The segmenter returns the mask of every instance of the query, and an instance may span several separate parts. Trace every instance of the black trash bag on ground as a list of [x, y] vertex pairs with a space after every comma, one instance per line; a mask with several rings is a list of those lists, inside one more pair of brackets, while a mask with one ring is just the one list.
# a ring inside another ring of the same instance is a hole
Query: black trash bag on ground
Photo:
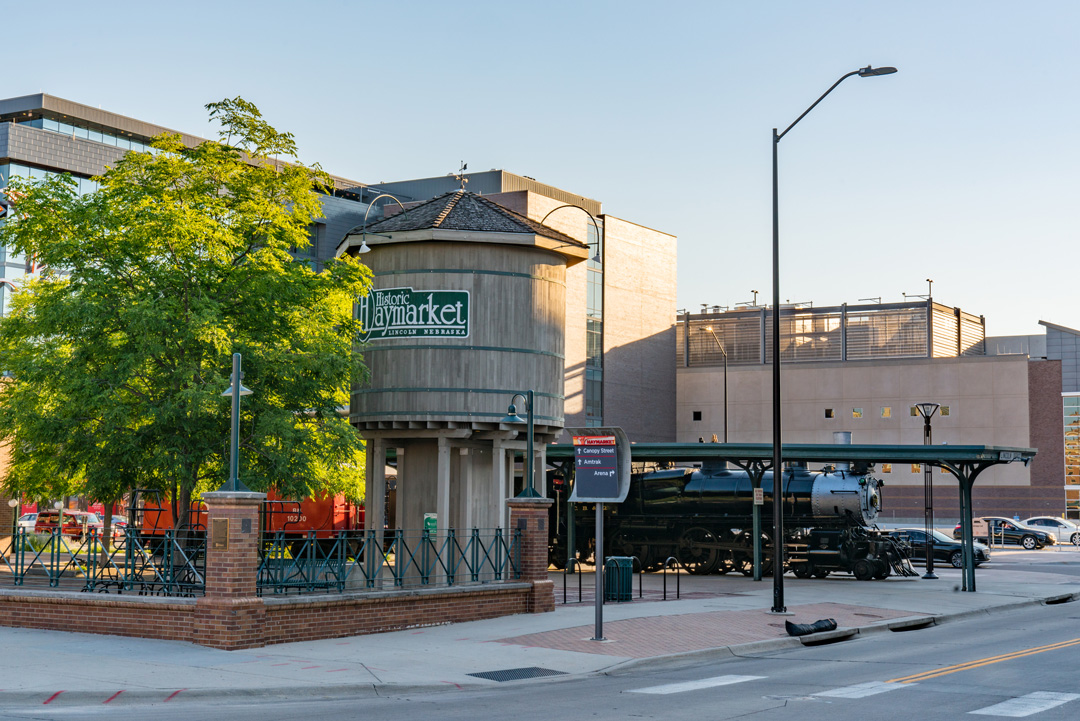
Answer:
[[802, 636], [815, 633], [834, 630], [838, 627], [835, 619], [823, 619], [810, 624], [795, 624], [789, 621], [785, 621], [786, 630], [789, 636]]

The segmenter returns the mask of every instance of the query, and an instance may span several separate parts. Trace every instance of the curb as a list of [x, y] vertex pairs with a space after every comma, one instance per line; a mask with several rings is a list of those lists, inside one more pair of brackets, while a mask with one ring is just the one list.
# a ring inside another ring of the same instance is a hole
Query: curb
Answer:
[[[87, 690], [55, 691], [0, 691], [0, 706], [10, 711], [31, 712], [47, 705], [58, 709], [107, 704], [111, 707], [129, 707], [178, 701], [205, 701], [219, 699], [258, 699], [263, 700], [309, 698], [369, 698], [432, 693], [445, 690], [450, 686], [470, 690], [498, 686], [497, 682], [478, 682], [463, 684], [447, 682], [420, 684], [367, 683], [320, 686], [277, 686], [261, 688], [129, 689], [109, 697], [106, 692]], [[643, 658], [629, 659], [591, 671], [520, 681], [516, 683], [569, 681], [596, 675], [617, 676], [644, 669], [674, 668], [697, 662], [708, 662], [836, 642], [865, 635], [927, 628], [946, 623], [1038, 605], [1053, 605], [1080, 600], [1079, 591], [1025, 599], [988, 607], [958, 611], [953, 613], [916, 615], [854, 627], [843, 627], [830, 631], [798, 637], [782, 637]]]

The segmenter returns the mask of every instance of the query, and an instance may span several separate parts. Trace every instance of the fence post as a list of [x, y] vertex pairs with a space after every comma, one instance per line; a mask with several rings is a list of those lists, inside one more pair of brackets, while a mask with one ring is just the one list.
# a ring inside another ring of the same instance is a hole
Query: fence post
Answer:
[[205, 596], [197, 600], [195, 640], [199, 644], [227, 650], [264, 646], [263, 637], [264, 603], [256, 594], [257, 572], [259, 561], [259, 511], [266, 494], [249, 492], [213, 492], [202, 495], [207, 507]]
[[528, 610], [533, 613], [554, 611], [554, 585], [548, 576], [548, 516], [553, 500], [546, 498], [515, 498], [506, 500], [510, 511], [510, 528], [507, 534], [507, 539], [511, 539], [515, 530], [521, 530], [521, 580], [531, 583], [532, 587], [529, 597]]

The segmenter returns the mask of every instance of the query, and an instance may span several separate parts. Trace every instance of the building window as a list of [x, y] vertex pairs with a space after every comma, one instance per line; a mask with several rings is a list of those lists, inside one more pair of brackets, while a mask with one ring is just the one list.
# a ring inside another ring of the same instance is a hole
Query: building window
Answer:
[[1064, 473], [1066, 500], [1066, 516], [1070, 518], [1080, 518], [1080, 395], [1063, 396]]
[[825, 418], [827, 419], [831, 419], [835, 417], [834, 413], [834, 409], [830, 408], [826, 408], [825, 411]]
[[939, 414], [942, 416], [950, 416], [950, 407], [947, 405], [941, 405], [940, 407]]
[[885, 406], [886, 407], [881, 407], [880, 412], [880, 418], [891, 418], [891, 407]]
[[892, 463], [882, 463], [881, 467], [882, 473], [892, 473]]
[[920, 414], [917, 407], [915, 406], [911, 406], [910, 409], [910, 416], [913, 417], [920, 417]]
[[[586, 427], [603, 426], [603, 284], [604, 280], [602, 263], [597, 263], [590, 259], [587, 264], [586, 311], [586, 376], [585, 393]], [[602, 237], [598, 237], [595, 227], [590, 222], [587, 226], [588, 232], [587, 242], [591, 249], [597, 250], [590, 257], [602, 252]]]
[[863, 417], [863, 408], [852, 408], [852, 418], [858, 419]]
[[921, 464], [915, 463], [911, 465], [911, 472], [914, 474], [922, 472], [922, 468]]
[[701, 421], [702, 419], [702, 412], [700, 411], [693, 411], [693, 421]]

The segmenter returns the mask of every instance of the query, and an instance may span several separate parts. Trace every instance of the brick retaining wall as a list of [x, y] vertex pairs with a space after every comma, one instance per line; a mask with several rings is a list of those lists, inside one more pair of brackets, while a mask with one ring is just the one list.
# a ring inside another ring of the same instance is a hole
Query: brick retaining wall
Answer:
[[384, 592], [243, 599], [186, 599], [6, 589], [0, 590], [0, 626], [118, 635], [191, 642], [231, 650], [288, 642], [331, 638], [486, 619], [528, 611], [533, 590], [531, 583], [508, 582], [481, 586]]

